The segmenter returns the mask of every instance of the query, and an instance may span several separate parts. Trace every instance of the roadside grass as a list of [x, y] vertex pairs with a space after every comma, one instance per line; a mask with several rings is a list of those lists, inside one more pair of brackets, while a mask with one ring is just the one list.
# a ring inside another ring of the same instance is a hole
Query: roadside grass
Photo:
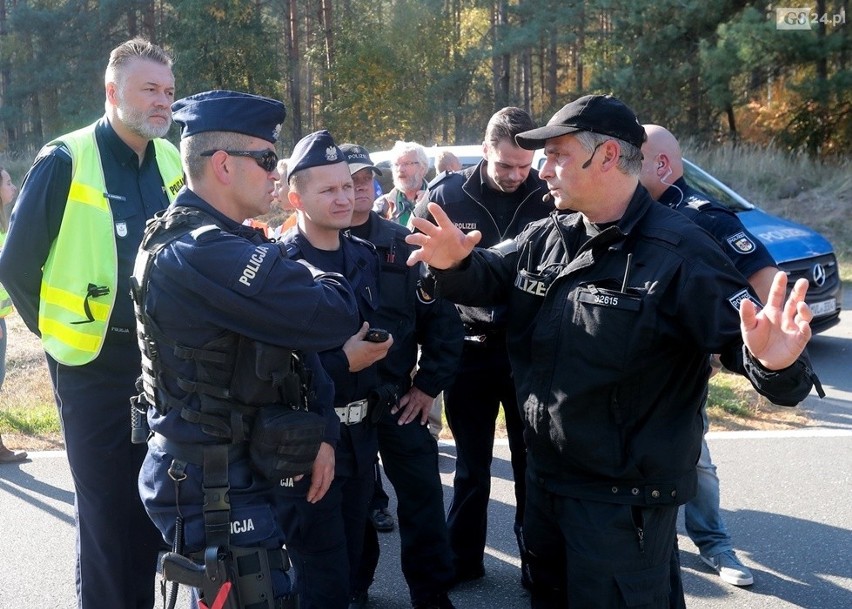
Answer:
[[7, 372], [0, 398], [0, 430], [5, 444], [11, 448], [38, 450], [62, 448], [62, 441], [59, 421], [48, 372], [39, 340], [25, 326], [19, 316], [13, 314], [7, 318], [7, 330], [9, 334], [7, 349]]
[[755, 391], [747, 379], [737, 374], [722, 371], [710, 380], [707, 412], [710, 420], [710, 430], [715, 431], [743, 430], [754, 429], [762, 430], [769, 429], [792, 429], [806, 427], [809, 423], [809, 418], [805, 410], [775, 405]]

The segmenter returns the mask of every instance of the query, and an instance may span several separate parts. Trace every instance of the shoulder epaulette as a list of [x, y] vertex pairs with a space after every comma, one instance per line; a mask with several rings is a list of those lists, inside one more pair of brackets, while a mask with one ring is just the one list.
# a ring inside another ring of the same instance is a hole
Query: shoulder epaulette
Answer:
[[350, 240], [354, 243], [363, 245], [367, 247], [373, 252], [377, 251], [375, 245], [371, 242], [356, 236], [348, 232], [341, 233], [344, 238], [348, 238]]

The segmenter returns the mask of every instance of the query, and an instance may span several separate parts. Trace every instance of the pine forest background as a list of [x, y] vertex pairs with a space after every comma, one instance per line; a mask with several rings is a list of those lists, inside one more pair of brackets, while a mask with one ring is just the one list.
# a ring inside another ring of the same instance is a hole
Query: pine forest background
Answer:
[[327, 127], [338, 141], [356, 141], [374, 149], [389, 148], [395, 139], [415, 140], [425, 145], [479, 143], [487, 120], [496, 109], [510, 104], [526, 108], [541, 124], [566, 102], [586, 93], [613, 93], [637, 111], [641, 121], [663, 124], [679, 136], [706, 142], [745, 142], [825, 159], [847, 156], [852, 148], [852, 112], [848, 2], [819, 2], [806, 8], [818, 17], [808, 31], [777, 30], [773, 3], [721, 0], [89, 0], [0, 0], [0, 155], [30, 160], [39, 146], [51, 138], [95, 120], [103, 111], [103, 74], [109, 50], [127, 38], [141, 34], [174, 54], [178, 97], [217, 87], [242, 90], [283, 99], [289, 109], [280, 145], [284, 154], [302, 134]]

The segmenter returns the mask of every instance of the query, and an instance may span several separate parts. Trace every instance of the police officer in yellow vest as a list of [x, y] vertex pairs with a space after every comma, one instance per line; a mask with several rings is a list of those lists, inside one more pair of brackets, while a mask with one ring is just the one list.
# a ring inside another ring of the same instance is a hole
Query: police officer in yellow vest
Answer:
[[167, 207], [184, 182], [177, 148], [163, 139], [170, 126], [174, 87], [171, 56], [146, 40], [133, 39], [112, 50], [105, 74], [106, 114], [94, 124], [50, 141], [39, 153], [22, 186], [0, 261], [0, 279], [29, 329], [41, 337], [57, 401], [76, 497], [78, 607], [152, 608], [154, 600], [154, 573], [162, 539], [143, 509], [137, 489], [137, 477], [147, 447], [130, 443], [130, 401], [140, 369], [140, 353], [135, 340], [135, 322], [129, 293], [133, 264], [147, 219]]

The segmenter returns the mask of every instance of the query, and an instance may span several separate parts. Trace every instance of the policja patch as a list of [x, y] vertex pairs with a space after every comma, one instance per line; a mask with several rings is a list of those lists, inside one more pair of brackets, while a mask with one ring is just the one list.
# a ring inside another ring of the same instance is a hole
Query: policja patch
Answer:
[[726, 240], [729, 245], [739, 254], [750, 254], [757, 248], [751, 238], [743, 232], [739, 232], [730, 236]]
[[256, 294], [266, 280], [268, 274], [278, 253], [276, 248], [270, 244], [257, 245], [253, 250], [245, 250], [239, 260], [239, 264], [235, 266], [236, 272], [229, 287], [242, 294], [249, 295]]

